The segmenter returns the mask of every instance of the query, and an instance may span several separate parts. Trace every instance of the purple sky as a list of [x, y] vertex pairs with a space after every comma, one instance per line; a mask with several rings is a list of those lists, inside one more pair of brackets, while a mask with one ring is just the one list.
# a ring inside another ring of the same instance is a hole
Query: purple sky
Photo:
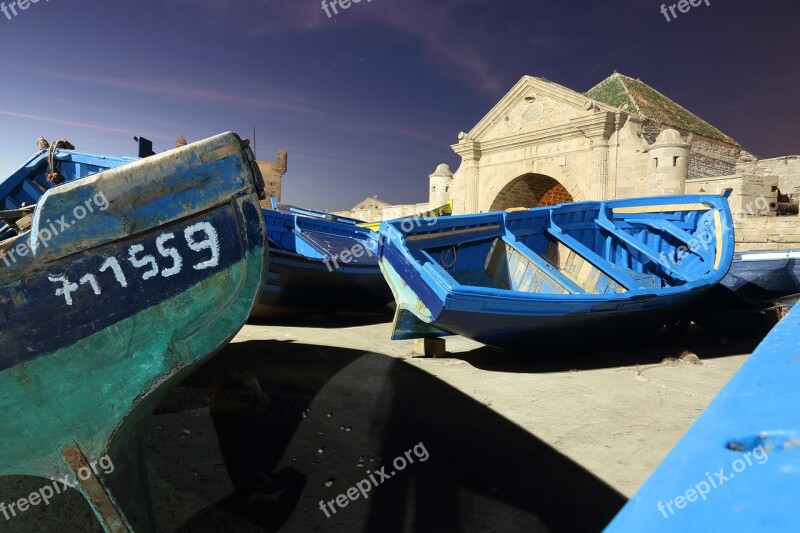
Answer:
[[524, 74], [542, 77], [583, 92], [616, 70], [644, 81], [727, 133], [760, 158], [800, 153], [799, 59], [800, 51], [800, 4], [795, 0], [773, 0], [759, 4], [746, 0], [710, 0], [667, 23], [656, 0], [575, 1], [569, 0], [364, 0], [329, 20], [318, 0], [94, 0], [41, 0], [11, 18], [0, 16], [0, 174], [8, 175], [34, 154], [36, 136], [43, 135], [51, 141], [64, 136], [82, 150], [121, 155], [134, 155], [133, 134], [153, 139], [157, 152], [172, 147], [179, 133], [191, 141], [231, 129], [248, 138], [257, 125], [257, 156], [270, 160], [281, 145], [289, 151], [289, 169], [284, 182], [284, 201], [313, 208], [345, 209], [371, 194], [393, 203], [427, 201], [427, 176], [442, 161], [457, 169], [458, 159], [449, 147], [459, 131], [470, 129]]

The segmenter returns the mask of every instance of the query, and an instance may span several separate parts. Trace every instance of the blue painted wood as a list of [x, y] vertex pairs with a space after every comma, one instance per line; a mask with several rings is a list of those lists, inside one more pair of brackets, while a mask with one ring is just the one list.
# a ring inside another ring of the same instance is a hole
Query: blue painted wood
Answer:
[[[36, 155], [22, 166], [18, 171], [0, 181], [0, 210], [9, 210], [35, 205], [45, 192], [57, 186], [56, 184], [48, 181], [47, 176], [50, 171], [49, 154], [48, 150], [44, 150]], [[52, 158], [57, 172], [67, 181], [71, 181], [92, 175], [107, 169], [114, 168], [135, 161], [135, 158], [121, 157], [93, 154], [63, 149], [56, 149]], [[0, 242], [18, 234], [14, 228], [0, 222]]]
[[[459, 334], [499, 347], [528, 350], [545, 344], [575, 343], [595, 345], [605, 339], [624, 339], [667, 324], [720, 281], [730, 267], [734, 248], [731, 212], [724, 197], [708, 195], [688, 195], [595, 202], [584, 202], [522, 211], [458, 216], [441, 219], [431, 225], [405, 228], [397, 221], [384, 222], [381, 227], [382, 247], [380, 265], [393, 291], [399, 309], [393, 338], [435, 337], [443, 332]], [[503, 243], [528, 262], [500, 262], [509, 272], [498, 277], [490, 253]], [[557, 276], [540, 267], [544, 260], [559, 270]], [[570, 294], [563, 294], [553, 286], [570, 288]], [[409, 313], [417, 318], [419, 325], [409, 320]], [[573, 335], [577, 327], [582, 328], [580, 336]]]
[[272, 210], [291, 215], [300, 215], [306, 217], [316, 218], [353, 226], [364, 223], [364, 221], [335, 214], [306, 208], [299, 207], [278, 202], [276, 198], [272, 197], [271, 202]]
[[[28, 161], [16, 172], [0, 181], [0, 210], [15, 209], [20, 207], [24, 204], [31, 205], [35, 204], [46, 190], [56, 187], [56, 184], [48, 182], [46, 178], [49, 171], [48, 158], [48, 150], [43, 150]], [[92, 175], [104, 170], [117, 167], [137, 160], [136, 158], [111, 156], [87, 153], [73, 150], [57, 149], [54, 158], [59, 173], [68, 181]]]
[[607, 532], [665, 532], [750, 531], [755, 532], [800, 531], [800, 492], [796, 489], [800, 484], [800, 416], [797, 409], [800, 399], [800, 309], [796, 305], [763, 341], [651, 476], [607, 528]]
[[359, 311], [381, 309], [392, 300], [392, 295], [378, 267], [379, 242], [378, 235], [368, 229], [319, 216], [307, 216], [299, 214], [299, 210], [263, 210], [271, 247], [269, 267], [270, 275], [253, 315], [264, 318], [269, 318], [297, 312], [351, 310]]
[[727, 276], [722, 280], [722, 284], [743, 297], [759, 300], [772, 300], [800, 293], [800, 249], [786, 250], [756, 251], [736, 253], [730, 270]]
[[[245, 251], [240, 248], [239, 227], [230, 223], [235, 216], [229, 207], [210, 212], [191, 224], [180, 222], [159, 227], [157, 232], [96, 247], [81, 253], [79, 257], [56, 262], [44, 269], [31, 272], [15, 282], [0, 286], [0, 323], [9, 326], [0, 335], [4, 349], [0, 353], [0, 371], [42, 357], [169, 299], [241, 260]], [[72, 326], [53, 336], [51, 321], [41, 319], [54, 314], [60, 322]], [[211, 245], [212, 241], [216, 249], [205, 248], [194, 250], [200, 242]], [[63, 291], [66, 286], [69, 290], [68, 299], [57, 291]], [[92, 280], [80, 281], [87, 275], [93, 276]], [[142, 259], [135, 266], [132, 257]], [[19, 299], [24, 299], [27, 305], [18, 305]]]
[[[81, 465], [108, 455], [116, 468], [102, 480], [91, 474], [78, 485], [107, 531], [154, 531], [144, 464], [141, 460], [139, 434], [153, 408], [170, 387], [228, 343], [246, 321], [263, 284], [267, 257], [264, 220], [258, 202], [264, 186], [252, 154], [233, 133], [227, 133], [159, 155], [88, 176], [74, 173], [75, 180], [46, 190], [37, 201], [30, 229], [0, 242], [0, 394], [0, 424], [7, 433], [0, 441], [0, 475], [31, 475], [74, 479]], [[9, 189], [11, 195], [18, 194], [25, 179]]]

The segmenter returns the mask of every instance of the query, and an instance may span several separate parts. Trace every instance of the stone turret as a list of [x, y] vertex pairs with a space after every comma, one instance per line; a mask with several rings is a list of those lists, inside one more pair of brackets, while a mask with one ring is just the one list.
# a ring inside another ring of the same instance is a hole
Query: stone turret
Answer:
[[[288, 155], [286, 149], [282, 148], [278, 151], [276, 161], [257, 161], [260, 170], [264, 180], [266, 193], [268, 197], [274, 197], [281, 201], [282, 179], [288, 168]], [[265, 205], [269, 205], [269, 200], [266, 200]]]
[[286, 150], [283, 146], [278, 150], [276, 162], [277, 164], [277, 169], [282, 175], [286, 173], [288, 166], [288, 155]]
[[448, 165], [443, 163], [438, 166], [434, 172], [429, 176], [430, 180], [430, 185], [429, 202], [432, 209], [445, 204], [451, 199], [451, 189], [453, 178], [453, 174]]
[[647, 179], [647, 195], [684, 194], [688, 172], [688, 160], [691, 145], [683, 140], [679, 132], [673, 129], [665, 129], [658, 136], [655, 142], [646, 149], [649, 156]]

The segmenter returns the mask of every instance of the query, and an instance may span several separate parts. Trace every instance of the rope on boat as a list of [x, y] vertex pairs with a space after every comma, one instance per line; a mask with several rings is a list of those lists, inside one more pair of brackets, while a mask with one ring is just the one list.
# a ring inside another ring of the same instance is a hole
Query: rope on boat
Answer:
[[[457, 250], [458, 246], [457, 244], [447, 248], [443, 249], [440, 255], [440, 262], [443, 267], [447, 270], [451, 269], [455, 264], [457, 260]], [[448, 263], [444, 262], [446, 258], [445, 253], [452, 248], [453, 258], [452, 262]]]
[[58, 149], [61, 148], [69, 150], [73, 150], [76, 148], [64, 138], [62, 138], [48, 147], [48, 165], [50, 171], [47, 176], [47, 181], [56, 185], [58, 185], [65, 182], [67, 180], [58, 172], [57, 163], [55, 159], [55, 154]]

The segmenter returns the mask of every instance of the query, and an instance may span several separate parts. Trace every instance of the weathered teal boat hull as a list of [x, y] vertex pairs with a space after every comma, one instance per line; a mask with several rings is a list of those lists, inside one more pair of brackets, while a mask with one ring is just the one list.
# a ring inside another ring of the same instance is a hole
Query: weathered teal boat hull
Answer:
[[[0, 262], [0, 342], [5, 350], [0, 355], [0, 422], [7, 438], [0, 440], [0, 475], [31, 475], [44, 477], [42, 485], [56, 486], [50, 478], [69, 480], [86, 498], [106, 531], [155, 531], [139, 435], [143, 423], [169, 389], [228, 343], [247, 320], [264, 281], [266, 258], [264, 223], [258, 202], [263, 186], [251, 153], [234, 134], [225, 134], [50, 190], [37, 206], [32, 230], [0, 246], [5, 251], [24, 243], [31, 252], [7, 265]], [[107, 208], [86, 216], [45, 245], [40, 241], [47, 220], [55, 220], [101, 192], [109, 200]], [[102, 470], [97, 464], [113, 465]]]

